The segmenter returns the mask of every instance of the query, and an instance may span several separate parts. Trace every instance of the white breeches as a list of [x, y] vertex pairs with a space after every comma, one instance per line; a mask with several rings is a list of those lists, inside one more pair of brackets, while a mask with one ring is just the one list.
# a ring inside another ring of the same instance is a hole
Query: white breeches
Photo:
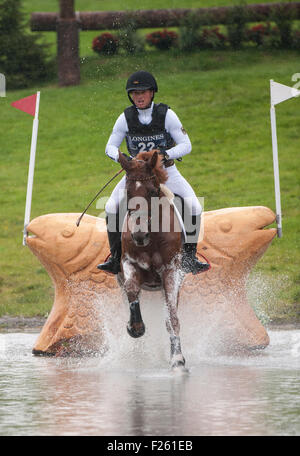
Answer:
[[[176, 164], [166, 169], [168, 173], [168, 179], [165, 184], [173, 193], [178, 195], [183, 198], [192, 215], [200, 215], [202, 211], [201, 205], [194, 191], [191, 186], [180, 173], [176, 167]], [[115, 214], [118, 212], [119, 204], [124, 195], [125, 186], [126, 182], [126, 176], [123, 177], [114, 189], [110, 197], [105, 206], [106, 213]]]

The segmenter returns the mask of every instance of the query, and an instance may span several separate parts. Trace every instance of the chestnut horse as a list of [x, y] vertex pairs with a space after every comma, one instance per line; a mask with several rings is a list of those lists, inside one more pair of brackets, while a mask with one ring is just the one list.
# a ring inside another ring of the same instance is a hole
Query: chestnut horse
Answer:
[[[184, 275], [181, 270], [182, 235], [180, 225], [172, 204], [169, 203], [160, 186], [167, 181], [167, 173], [161, 163], [161, 157], [156, 150], [138, 154], [136, 158], [130, 161], [119, 152], [119, 161], [122, 167], [126, 171], [127, 211], [122, 230], [122, 245], [121, 272], [118, 276], [119, 283], [127, 296], [130, 310], [130, 317], [127, 327], [129, 335], [136, 338], [142, 336], [146, 330], [141, 314], [139, 296], [142, 289], [152, 290], [163, 289], [164, 293], [166, 309], [166, 327], [170, 336], [171, 354], [171, 367], [184, 371], [185, 360], [181, 351], [180, 334], [180, 326], [177, 314], [179, 291]], [[157, 202], [156, 221], [153, 214], [153, 201]], [[153, 231], [153, 222], [157, 222], [156, 227]]]

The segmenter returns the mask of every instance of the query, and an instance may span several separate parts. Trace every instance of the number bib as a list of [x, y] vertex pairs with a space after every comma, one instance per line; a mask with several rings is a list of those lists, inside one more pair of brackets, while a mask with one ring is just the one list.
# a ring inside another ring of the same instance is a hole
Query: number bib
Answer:
[[124, 111], [128, 126], [128, 131], [126, 135], [126, 141], [129, 154], [134, 157], [139, 153], [149, 151], [155, 149], [159, 149], [163, 151], [172, 147], [175, 145], [174, 141], [169, 133], [165, 129], [165, 119], [168, 108], [168, 106], [163, 104], [154, 104], [151, 123], [148, 125], [141, 124], [138, 118], [138, 114], [137, 110], [133, 105]]
[[135, 134], [127, 134], [126, 137], [127, 147], [129, 152], [131, 156], [135, 156], [139, 153], [149, 151], [155, 149], [166, 150], [168, 145], [168, 140], [166, 132], [162, 132], [154, 135], [147, 135], [139, 136]]

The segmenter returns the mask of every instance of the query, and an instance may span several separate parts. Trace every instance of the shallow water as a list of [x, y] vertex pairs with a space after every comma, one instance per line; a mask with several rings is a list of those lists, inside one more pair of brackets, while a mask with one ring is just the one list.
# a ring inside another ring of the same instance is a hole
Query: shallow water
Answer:
[[168, 368], [168, 345], [158, 341], [151, 346], [149, 339], [132, 340], [124, 333], [124, 337], [113, 341], [105, 357], [69, 359], [34, 357], [31, 353], [37, 333], [0, 333], [0, 435], [68, 435], [139, 436], [144, 435], [157, 436], [218, 435], [300, 435], [300, 388], [299, 384], [300, 364], [300, 330], [270, 330], [269, 334], [271, 342], [269, 347], [262, 351], [246, 356], [221, 356], [185, 343], [185, 354], [189, 369], [189, 375], [173, 375]]

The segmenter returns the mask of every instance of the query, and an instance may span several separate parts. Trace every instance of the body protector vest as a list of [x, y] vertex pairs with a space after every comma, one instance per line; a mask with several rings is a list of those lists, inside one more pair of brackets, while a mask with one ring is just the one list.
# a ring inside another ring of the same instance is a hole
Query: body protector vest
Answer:
[[139, 153], [149, 151], [153, 149], [157, 149], [164, 151], [176, 145], [170, 134], [165, 130], [165, 120], [168, 108], [170, 108], [166, 105], [161, 103], [159, 104], [154, 104], [152, 114], [152, 120], [150, 124], [146, 125], [143, 124], [139, 121], [137, 108], [134, 106], [127, 107], [124, 112], [128, 127], [128, 131], [126, 134], [126, 141], [129, 154], [134, 157]]

